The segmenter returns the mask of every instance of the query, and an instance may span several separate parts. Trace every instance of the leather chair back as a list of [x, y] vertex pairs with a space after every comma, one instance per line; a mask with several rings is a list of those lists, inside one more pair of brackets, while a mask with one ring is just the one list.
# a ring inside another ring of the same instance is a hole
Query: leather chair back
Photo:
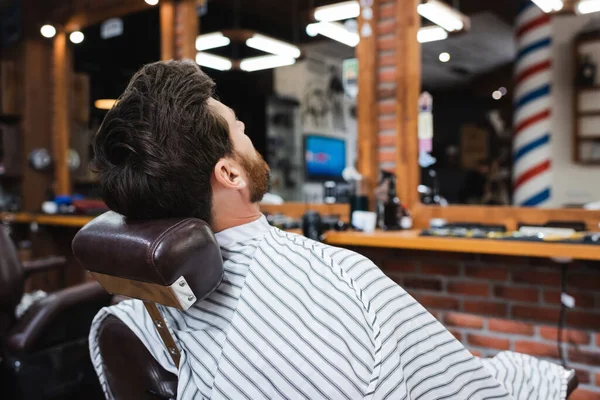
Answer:
[[24, 286], [24, 272], [18, 257], [16, 249], [6, 229], [0, 226], [0, 343], [2, 342], [5, 334], [4, 330], [8, 328], [14, 320], [15, 316], [15, 309], [23, 296]]

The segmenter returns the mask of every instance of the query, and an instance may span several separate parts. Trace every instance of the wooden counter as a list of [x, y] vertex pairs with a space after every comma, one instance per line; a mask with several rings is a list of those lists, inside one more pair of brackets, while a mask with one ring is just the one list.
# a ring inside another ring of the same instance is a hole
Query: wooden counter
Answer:
[[71, 216], [51, 215], [20, 213], [0, 213], [0, 219], [4, 222], [27, 223], [36, 223], [40, 225], [44, 225], [64, 227], [80, 228], [82, 227], [93, 219], [93, 217], [83, 216]]
[[419, 231], [413, 230], [398, 232], [384, 232], [378, 231], [372, 234], [366, 234], [358, 232], [330, 232], [326, 234], [326, 244], [343, 247], [367, 247], [403, 249], [427, 251], [452, 252], [482, 254], [496, 254], [501, 255], [558, 258], [569, 258], [583, 260], [600, 260], [600, 246], [590, 245], [555, 243], [526, 242], [477, 239], [425, 237], [419, 236]]

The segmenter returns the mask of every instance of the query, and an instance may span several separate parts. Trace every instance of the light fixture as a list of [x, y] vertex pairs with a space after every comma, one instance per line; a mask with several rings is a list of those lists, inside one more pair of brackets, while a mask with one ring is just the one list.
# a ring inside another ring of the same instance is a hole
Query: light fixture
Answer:
[[446, 30], [438, 26], [429, 26], [427, 27], [423, 27], [418, 30], [417, 37], [418, 42], [423, 43], [431, 42], [435, 41], [444, 40], [448, 38], [448, 34]]
[[252, 37], [246, 40], [246, 45], [249, 47], [279, 56], [296, 58], [300, 57], [301, 53], [300, 49], [298, 47], [279, 40], [274, 39], [260, 34], [254, 34]]
[[600, 12], [600, 0], [582, 0], [577, 3], [576, 8], [577, 13], [582, 14], [587, 14], [591, 13]]
[[40, 32], [42, 35], [43, 36], [47, 38], [53, 38], [56, 34], [56, 28], [53, 26], [48, 24], [41, 26]]
[[507, 89], [505, 87], [501, 87], [497, 90], [503, 95], [501, 96], [505, 96], [507, 93]]
[[229, 45], [231, 41], [228, 37], [224, 36], [222, 32], [216, 32], [200, 35], [196, 39], [195, 46], [197, 51], [202, 51], [215, 48], [223, 47]]
[[451, 57], [449, 53], [447, 52], [442, 52], [444, 53], [440, 53], [439, 57], [439, 61], [443, 63], [450, 61]]
[[196, 63], [204, 67], [210, 68], [222, 71], [230, 70], [233, 65], [232, 61], [224, 57], [218, 56], [211, 54], [203, 52], [198, 52], [196, 56]]
[[466, 28], [466, 24], [470, 20], [466, 16], [448, 5], [438, 0], [424, 0], [417, 8], [418, 13], [423, 17], [450, 32], [460, 31]]
[[286, 66], [294, 64], [296, 60], [294, 58], [275, 55], [269, 55], [267, 56], [263, 56], [255, 57], [244, 59], [240, 62], [240, 68], [241, 70], [249, 72]]
[[559, 11], [563, 8], [564, 4], [563, 5], [563, 0], [532, 0], [533, 3], [537, 5], [540, 9], [546, 13], [555, 12], [555, 11]]
[[152, 6], [154, 6], [158, 4], [159, 2], [159, 0], [145, 0], [146, 3]]
[[80, 31], [75, 31], [70, 34], [69, 38], [72, 43], [77, 44], [82, 43], [84, 39], [84, 34]]
[[343, 20], [347, 19], [356, 18], [360, 15], [360, 6], [358, 1], [347, 1], [339, 3], [318, 7], [314, 11], [314, 19], [321, 22], [330, 22]]
[[499, 100], [503, 97], [502, 93], [498, 90], [497, 90], [492, 93], [492, 96], [494, 100]]
[[320, 22], [307, 25], [306, 31], [309, 36], [315, 36], [320, 34], [334, 40], [352, 47], [356, 47], [360, 40], [359, 34], [348, 31], [342, 24], [335, 22]]
[[94, 104], [95, 108], [103, 110], [109, 110], [117, 103], [117, 99], [99, 99], [94, 102]]

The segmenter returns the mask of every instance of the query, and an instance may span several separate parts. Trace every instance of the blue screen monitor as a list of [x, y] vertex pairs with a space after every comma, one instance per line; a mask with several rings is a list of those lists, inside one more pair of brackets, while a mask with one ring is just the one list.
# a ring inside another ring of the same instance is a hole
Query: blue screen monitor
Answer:
[[307, 179], [315, 181], [330, 180], [342, 180], [342, 173], [346, 165], [346, 145], [345, 140], [341, 139], [314, 135], [305, 136], [305, 162]]

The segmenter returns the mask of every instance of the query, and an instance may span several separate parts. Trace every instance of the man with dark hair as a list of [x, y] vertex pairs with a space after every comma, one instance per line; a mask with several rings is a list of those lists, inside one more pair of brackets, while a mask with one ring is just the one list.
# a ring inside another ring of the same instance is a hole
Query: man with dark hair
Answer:
[[102, 310], [95, 318], [90, 331], [90, 353], [107, 398], [113, 398], [105, 378], [98, 342], [99, 325], [110, 314], [122, 319], [164, 369], [178, 375], [177, 399], [494, 399], [525, 398], [535, 390], [543, 399], [560, 399], [567, 382], [561, 367], [513, 353], [503, 353], [493, 360], [477, 360], [416, 301], [369, 260], [357, 253], [328, 246], [270, 227], [257, 205], [267, 189], [269, 169], [244, 132], [244, 124], [236, 119], [233, 111], [213, 98], [214, 83], [193, 63], [169, 61], [146, 65], [134, 77], [114, 108], [109, 111], [94, 140], [95, 160], [104, 199], [112, 209], [130, 218], [197, 217], [209, 222], [221, 248], [224, 264], [223, 283], [210, 295], [185, 311], [159, 306], [182, 354], [178, 368], [174, 365], [141, 301], [130, 300]]

